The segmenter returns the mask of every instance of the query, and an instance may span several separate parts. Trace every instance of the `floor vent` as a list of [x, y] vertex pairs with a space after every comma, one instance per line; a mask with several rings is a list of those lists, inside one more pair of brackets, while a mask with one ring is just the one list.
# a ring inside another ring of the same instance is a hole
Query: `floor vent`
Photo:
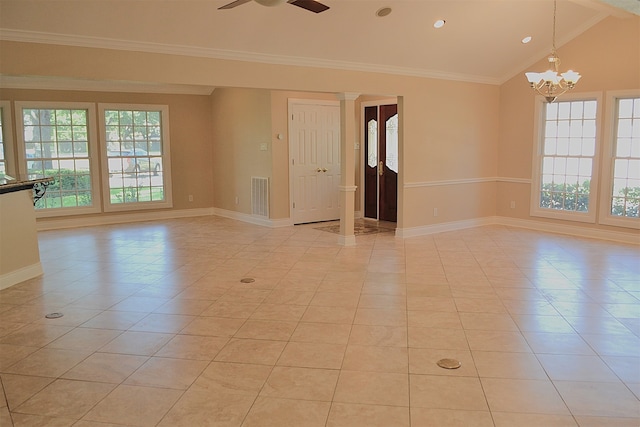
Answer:
[[265, 177], [251, 177], [252, 210], [252, 214], [269, 218], [269, 179]]

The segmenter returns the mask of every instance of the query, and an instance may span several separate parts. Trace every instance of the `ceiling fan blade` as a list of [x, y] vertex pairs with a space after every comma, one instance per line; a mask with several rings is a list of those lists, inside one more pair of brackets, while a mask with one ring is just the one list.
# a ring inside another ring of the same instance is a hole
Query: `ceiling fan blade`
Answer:
[[325, 11], [329, 9], [329, 7], [317, 1], [313, 0], [289, 0], [288, 3], [289, 3], [302, 8], [313, 12], [318, 13]]
[[217, 9], [230, 9], [252, 1], [253, 0], [236, 0]]

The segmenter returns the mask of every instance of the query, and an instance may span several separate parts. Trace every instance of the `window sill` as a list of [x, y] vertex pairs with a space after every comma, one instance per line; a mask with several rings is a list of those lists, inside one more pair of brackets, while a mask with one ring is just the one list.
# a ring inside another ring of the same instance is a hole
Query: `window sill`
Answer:
[[595, 223], [595, 214], [591, 213], [586, 213], [572, 212], [549, 209], [539, 209], [533, 209], [530, 211], [530, 215], [536, 217], [541, 217], [545, 218], [569, 221], [577, 222], [590, 223]]

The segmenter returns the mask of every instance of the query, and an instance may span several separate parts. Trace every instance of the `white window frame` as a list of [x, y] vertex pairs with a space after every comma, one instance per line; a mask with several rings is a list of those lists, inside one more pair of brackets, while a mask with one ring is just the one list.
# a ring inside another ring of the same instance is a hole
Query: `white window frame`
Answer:
[[596, 111], [596, 131], [595, 152], [593, 157], [588, 212], [580, 212], [549, 209], [540, 207], [540, 202], [543, 148], [546, 117], [544, 113], [546, 101], [544, 97], [538, 95], [535, 99], [535, 104], [533, 138], [533, 151], [532, 180], [530, 200], [530, 212], [531, 216], [589, 223], [595, 223], [598, 209], [598, 190], [599, 162], [601, 147], [602, 99], [602, 94], [598, 92], [564, 94], [559, 100], [560, 102], [571, 101], [580, 101], [595, 100], [597, 104]]
[[[98, 109], [100, 136], [101, 164], [103, 173], [102, 180], [102, 193], [104, 212], [111, 212], [134, 211], [152, 209], [169, 208], [173, 208], [172, 197], [171, 162], [170, 149], [169, 105], [151, 104], [132, 104], [110, 103], [98, 103]], [[111, 200], [109, 182], [109, 169], [107, 149], [105, 114], [105, 110], [127, 110], [150, 111], [159, 111], [161, 115], [162, 151], [162, 175], [163, 181], [164, 201], [135, 202], [131, 203], [112, 204]]]
[[11, 102], [9, 101], [0, 101], [0, 112], [2, 115], [2, 135], [4, 154], [4, 158], [6, 174], [15, 178], [17, 171], [15, 167], [15, 157], [13, 140], [14, 136], [13, 129]]
[[92, 201], [92, 206], [70, 207], [64, 208], [36, 209], [36, 218], [51, 217], [96, 213], [101, 212], [101, 207], [100, 188], [99, 184], [100, 178], [100, 170], [97, 152], [98, 152], [95, 118], [96, 112], [95, 103], [80, 102], [20, 101], [15, 101], [15, 108], [16, 134], [18, 145], [17, 159], [18, 161], [18, 174], [23, 175], [28, 175], [24, 136], [23, 109], [66, 109], [87, 110], [88, 142], [91, 183]]
[[617, 126], [617, 99], [632, 98], [640, 97], [640, 90], [635, 89], [629, 90], [610, 91], [606, 92], [606, 109], [607, 113], [605, 122], [602, 172], [601, 199], [599, 217], [599, 222], [602, 224], [629, 228], [640, 229], [640, 220], [637, 218], [623, 217], [611, 215], [612, 190], [613, 186], [613, 165]]

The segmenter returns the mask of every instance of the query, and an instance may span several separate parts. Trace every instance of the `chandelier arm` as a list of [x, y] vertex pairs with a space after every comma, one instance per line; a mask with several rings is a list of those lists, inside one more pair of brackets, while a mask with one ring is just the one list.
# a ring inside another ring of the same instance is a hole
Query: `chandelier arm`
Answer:
[[573, 88], [565, 84], [554, 84], [550, 82], [541, 82], [536, 85], [532, 85], [532, 88], [539, 94], [546, 98], [549, 97], [557, 97], [562, 95]]

